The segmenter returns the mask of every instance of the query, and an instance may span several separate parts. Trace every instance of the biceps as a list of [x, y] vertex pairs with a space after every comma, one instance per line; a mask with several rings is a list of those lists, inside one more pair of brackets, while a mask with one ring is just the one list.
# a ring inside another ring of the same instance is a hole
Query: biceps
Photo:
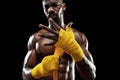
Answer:
[[34, 49], [29, 51], [28, 51], [25, 57], [24, 62], [24, 66], [30, 67], [34, 67], [38, 62], [38, 56], [35, 50]]

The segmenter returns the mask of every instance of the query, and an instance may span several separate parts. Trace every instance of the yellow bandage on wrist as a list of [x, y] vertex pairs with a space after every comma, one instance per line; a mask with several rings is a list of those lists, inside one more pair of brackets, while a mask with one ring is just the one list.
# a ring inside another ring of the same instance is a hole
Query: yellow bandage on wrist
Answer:
[[74, 34], [71, 28], [67, 26], [65, 31], [64, 29], [63, 31], [62, 27], [59, 33], [58, 41], [56, 42], [55, 46], [58, 47], [62, 48], [65, 52], [71, 55], [71, 57], [76, 61], [74, 62], [78, 62], [81, 61], [84, 56], [83, 50], [82, 49], [75, 39], [74, 36]]
[[59, 56], [57, 55], [49, 55], [51, 56], [47, 56], [43, 58], [42, 62], [37, 65], [32, 69], [32, 73], [31, 73], [33, 77], [37, 79], [41, 77], [48, 76], [50, 73], [51, 75], [53, 71], [58, 69], [59, 60]]
[[37, 79], [44, 76], [47, 76], [48, 74], [45, 70], [44, 72], [44, 68], [42, 64], [42, 63], [40, 63], [32, 69], [32, 76]]
[[58, 47], [56, 47], [55, 50], [54, 55], [59, 55], [60, 58], [63, 54], [64, 52], [64, 50], [62, 48]]

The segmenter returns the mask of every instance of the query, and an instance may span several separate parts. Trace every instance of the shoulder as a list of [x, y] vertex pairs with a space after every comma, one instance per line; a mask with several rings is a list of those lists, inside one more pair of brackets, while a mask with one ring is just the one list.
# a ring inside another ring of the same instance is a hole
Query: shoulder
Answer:
[[79, 31], [75, 29], [73, 29], [73, 30], [75, 37], [76, 41], [81, 45], [87, 48], [88, 46], [88, 40], [85, 34], [84, 33]]
[[40, 30], [36, 32], [29, 37], [27, 47], [28, 45], [28, 50], [30, 50], [34, 48], [36, 43], [40, 38], [40, 36], [39, 36], [42, 32], [42, 30]]

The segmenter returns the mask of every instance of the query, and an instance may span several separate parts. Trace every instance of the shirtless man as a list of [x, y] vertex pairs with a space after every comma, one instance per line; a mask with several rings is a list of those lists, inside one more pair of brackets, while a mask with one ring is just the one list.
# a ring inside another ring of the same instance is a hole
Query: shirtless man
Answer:
[[72, 22], [71, 22], [66, 25], [65, 26], [64, 19], [64, 11], [66, 8], [66, 4], [62, 1], [64, 0], [42, 0], [43, 9], [46, 16], [48, 20], [49, 25], [48, 26], [41, 24], [39, 26], [41, 29], [32, 35], [30, 37], [28, 43], [28, 51], [25, 57], [23, 65], [22, 74], [23, 80], [53, 80], [55, 76], [56, 78], [57, 76], [58, 80], [75, 80], [75, 66], [79, 73], [79, 77], [81, 77], [81, 80], [95, 80], [96, 76], [96, 67], [93, 60], [92, 56], [89, 51], [88, 48], [88, 42], [86, 36], [82, 33], [72, 28]]

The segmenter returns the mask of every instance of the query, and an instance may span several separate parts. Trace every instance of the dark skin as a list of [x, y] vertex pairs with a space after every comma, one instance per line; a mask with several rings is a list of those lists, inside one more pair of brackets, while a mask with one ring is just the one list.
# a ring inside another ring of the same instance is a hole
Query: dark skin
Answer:
[[[35, 79], [31, 74], [32, 69], [38, 64], [40, 63], [45, 56], [52, 55], [54, 54], [55, 47], [55, 43], [57, 42], [59, 35], [60, 28], [66, 29], [66, 26], [63, 19], [63, 12], [66, 8], [65, 2], [64, 4], [61, 0], [43, 0], [43, 6], [44, 12], [48, 20], [49, 25], [48, 26], [41, 24], [38, 26], [42, 29], [40, 30], [32, 35], [33, 36], [30, 36], [28, 43], [28, 52], [26, 56], [25, 57], [23, 67], [23, 72], [22, 77], [23, 75], [23, 80], [53, 80], [53, 75], [45, 76], [47, 77], [42, 77], [38, 79]], [[58, 75], [59, 73], [58, 80], [75, 80], [75, 74], [74, 69], [75, 71], [75, 64], [80, 76], [83, 80], [94, 80], [96, 76], [95, 72], [96, 68], [94, 64], [92, 56], [89, 51], [88, 48], [88, 41], [85, 35], [82, 33], [72, 28], [74, 33], [75, 39], [80, 45], [83, 51], [85, 56], [84, 57], [81, 61], [77, 62], [74, 61], [69, 54], [65, 53], [60, 57], [59, 62]], [[72, 24], [71, 22], [66, 25], [72, 26]]]

